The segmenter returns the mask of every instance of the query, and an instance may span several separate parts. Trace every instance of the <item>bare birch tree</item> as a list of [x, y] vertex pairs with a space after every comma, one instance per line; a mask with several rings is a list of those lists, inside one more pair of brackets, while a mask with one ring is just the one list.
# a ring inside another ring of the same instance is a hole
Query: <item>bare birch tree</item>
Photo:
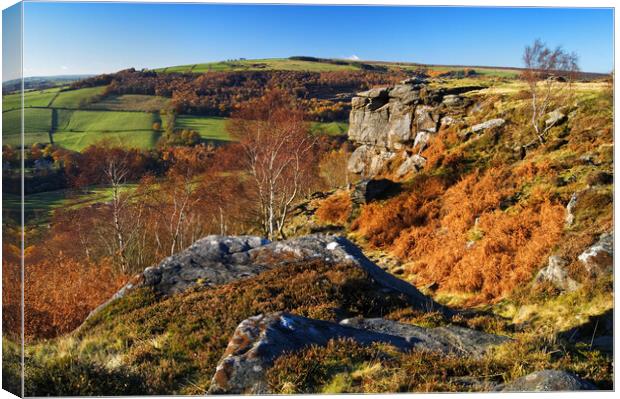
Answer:
[[304, 114], [291, 97], [278, 90], [271, 90], [258, 100], [248, 102], [235, 113], [228, 127], [231, 132], [239, 141], [242, 151], [240, 155], [243, 169], [250, 177], [249, 181], [253, 187], [258, 223], [263, 233], [271, 239], [284, 237], [284, 226], [290, 214], [292, 204], [301, 196], [309, 182], [314, 165], [314, 148], [316, 140], [309, 132], [309, 126], [304, 120]]
[[522, 75], [527, 84], [531, 102], [531, 125], [540, 143], [544, 143], [547, 132], [555, 125], [546, 123], [546, 115], [555, 107], [564, 105], [570, 97], [571, 84], [579, 71], [577, 54], [564, 51], [561, 47], [551, 49], [538, 39], [530, 46], [526, 46], [523, 56], [525, 69]]
[[121, 273], [126, 273], [130, 271], [130, 262], [128, 252], [130, 246], [133, 242], [138, 232], [138, 227], [140, 218], [140, 214], [135, 214], [129, 209], [132, 205], [132, 196], [123, 190], [129, 171], [126, 158], [111, 156], [106, 163], [104, 167], [103, 173], [111, 190], [112, 198], [110, 202], [111, 214], [111, 218], [110, 223], [112, 228], [113, 238], [109, 243], [110, 252], [117, 260]]

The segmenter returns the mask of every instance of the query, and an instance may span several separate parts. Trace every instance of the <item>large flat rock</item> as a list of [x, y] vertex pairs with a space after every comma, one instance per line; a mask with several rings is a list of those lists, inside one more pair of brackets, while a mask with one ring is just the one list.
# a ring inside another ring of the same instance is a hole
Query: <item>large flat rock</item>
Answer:
[[[161, 295], [174, 295], [198, 286], [215, 286], [254, 276], [264, 271], [296, 262], [318, 259], [334, 264], [347, 263], [361, 268], [386, 292], [402, 294], [414, 308], [425, 310], [437, 310], [451, 316], [451, 311], [424, 295], [412, 285], [386, 272], [367, 258], [358, 247], [345, 238], [331, 235], [316, 234], [280, 241], [271, 242], [257, 236], [208, 236], [197, 241], [185, 250], [163, 260], [160, 264], [147, 268], [113, 296], [112, 300], [122, 297], [137, 287], [150, 287]], [[92, 312], [91, 316], [107, 305], [109, 301]]]
[[312, 319], [286, 313], [280, 312], [252, 317], [241, 322], [235, 331], [217, 367], [208, 393], [245, 394], [260, 394], [269, 393], [265, 378], [266, 371], [281, 354], [297, 351], [312, 345], [325, 346], [331, 339], [351, 338], [363, 346], [378, 342], [390, 344], [400, 350], [422, 349], [465, 356], [477, 356], [493, 346], [506, 342], [508, 338], [452, 326], [428, 329], [383, 319], [351, 319], [336, 323]]
[[452, 325], [430, 328], [426, 328], [379, 318], [364, 319], [359, 318], [341, 320], [341, 325], [357, 328], [384, 334], [393, 335], [405, 338], [413, 347], [450, 354], [466, 356], [479, 357], [483, 355], [491, 348], [509, 341], [508, 337], [501, 336]]

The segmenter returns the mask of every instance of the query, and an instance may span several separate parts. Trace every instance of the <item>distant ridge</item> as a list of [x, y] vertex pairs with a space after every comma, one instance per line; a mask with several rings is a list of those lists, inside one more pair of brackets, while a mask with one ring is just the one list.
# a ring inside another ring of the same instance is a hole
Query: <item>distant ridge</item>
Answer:
[[[94, 74], [83, 74], [79, 75], [66, 75], [44, 76], [40, 76], [24, 77], [23, 80], [25, 90], [38, 89], [43, 89], [56, 86], [60, 84], [64, 84], [94, 76]], [[2, 82], [2, 88], [4, 94], [19, 90], [21, 89], [21, 85], [22, 79], [12, 79]]]

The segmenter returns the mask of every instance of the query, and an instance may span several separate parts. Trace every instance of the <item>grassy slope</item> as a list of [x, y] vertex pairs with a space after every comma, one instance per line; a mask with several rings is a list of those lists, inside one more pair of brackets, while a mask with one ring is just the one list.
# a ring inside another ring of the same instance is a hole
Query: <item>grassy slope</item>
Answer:
[[112, 111], [107, 112], [80, 110], [71, 111], [67, 110], [58, 110], [58, 123], [56, 127], [57, 131], [75, 131], [79, 132], [92, 131], [102, 132], [111, 131], [151, 130], [153, 122], [160, 120], [158, 115], [152, 113], [134, 112]]
[[[375, 351], [367, 351], [349, 343], [303, 351], [280, 359], [269, 373], [269, 382], [275, 393], [358, 393], [406, 391], [464, 391], [476, 387], [457, 383], [472, 376], [497, 382], [509, 381], [533, 371], [547, 368], [567, 370], [595, 383], [601, 389], [611, 389], [613, 374], [611, 357], [591, 347], [590, 340], [573, 345], [564, 341], [560, 334], [585, 324], [590, 318], [614, 311], [613, 276], [603, 276], [593, 279], [581, 277], [582, 287], [573, 292], [559, 292], [549, 287], [532, 287], [531, 280], [535, 272], [547, 263], [547, 256], [554, 253], [572, 261], [602, 233], [613, 229], [612, 184], [604, 184], [588, 190], [591, 178], [602, 171], [613, 173], [612, 98], [607, 87], [592, 83], [576, 85], [576, 107], [569, 123], [551, 130], [546, 145], [529, 150], [524, 160], [512, 155], [506, 142], [527, 140], [531, 134], [521, 100], [514, 98], [522, 88], [522, 84], [508, 83], [477, 92], [493, 98], [474, 118], [484, 120], [500, 116], [508, 119], [510, 126], [503, 128], [495, 143], [490, 133], [463, 143], [453, 139], [454, 132], [441, 140], [444, 144], [438, 166], [430, 166], [424, 175], [441, 176], [501, 166], [511, 168], [520, 181], [511, 200], [517, 201], [506, 209], [491, 209], [494, 215], [510, 215], [532, 206], [539, 201], [551, 201], [565, 205], [573, 193], [587, 189], [574, 211], [575, 223], [563, 229], [561, 238], [545, 255], [532, 274], [527, 275], [509, 296], [491, 305], [481, 305], [478, 309], [501, 316], [505, 322], [520, 326], [520, 332], [505, 331], [517, 340], [480, 360], [461, 360], [416, 353], [405, 355], [396, 354], [389, 360], [376, 360]], [[392, 218], [379, 219], [379, 211], [367, 222], [378, 231], [367, 233], [361, 240], [386, 237], [390, 221], [398, 225], [401, 245], [409, 237], [409, 242], [424, 248], [437, 230], [425, 227], [424, 204], [413, 203], [393, 208]], [[453, 279], [464, 282], [468, 277], [467, 272], [438, 280], [439, 290], [431, 293], [439, 302], [461, 307], [474, 294], [452, 289], [441, 289], [444, 280]], [[496, 240], [474, 224], [470, 233], [477, 228], [476, 235], [463, 238], [461, 249], [469, 240], [491, 254], [498, 249], [508, 251], [509, 246]], [[439, 197], [444, 207], [428, 218], [441, 218], [453, 205], [460, 215], [473, 205], [465, 198], [455, 201], [454, 193], [444, 196], [440, 192]], [[402, 277], [415, 281], [417, 276], [408, 272], [417, 261], [429, 269], [436, 266], [416, 253], [416, 260], [403, 258], [405, 272]], [[467, 255], [450, 249], [450, 242], [438, 247], [444, 263]], [[407, 207], [419, 212], [414, 226], [403, 226], [401, 221], [409, 217]], [[384, 243], [373, 246], [394, 256], [395, 248], [388, 237]], [[452, 219], [453, 225], [444, 224], [440, 236], [459, 228], [459, 220]], [[482, 189], [473, 187], [466, 196], [478, 198]], [[406, 193], [411, 184], [411, 196], [418, 192], [409, 180], [402, 185]], [[442, 159], [464, 162], [454, 170]], [[397, 199], [383, 201], [378, 207], [388, 209]], [[519, 231], [517, 227], [504, 224], [505, 231]], [[572, 267], [580, 267], [572, 263], [568, 273], [580, 273]], [[505, 276], [498, 276], [497, 284], [504, 283]], [[584, 156], [593, 157], [591, 162], [582, 162]], [[526, 241], [538, 243], [536, 238], [528, 237]], [[528, 221], [516, 221], [517, 225], [526, 225]], [[512, 241], [522, 232], [513, 232]], [[514, 253], [506, 252], [505, 257], [512, 258]], [[453, 177], [457, 182], [467, 177]], [[488, 186], [485, 191], [492, 192], [494, 188]]]
[[[358, 71], [362, 69], [354, 63], [346, 65], [341, 65], [325, 62], [318, 62], [295, 60], [284, 58], [274, 58], [272, 59], [259, 59], [232, 61], [226, 61], [195, 64], [181, 65], [155, 69], [156, 71], [170, 73], [174, 72], [181, 73], [196, 73], [232, 71], [288, 70], [293, 71], [326, 72], [333, 71]], [[474, 69], [478, 74], [499, 77], [513, 77], [517, 75], [518, 71], [508, 68], [480, 67], [430, 65], [407, 63], [386, 63], [378, 61], [359, 61], [375, 65], [384, 66], [390, 69], [415, 70], [422, 68], [427, 68], [433, 71], [447, 72], [452, 71], [461, 71], [464, 69]]]
[[[231, 139], [226, 129], [226, 122], [227, 118], [219, 117], [207, 117], [187, 115], [181, 115], [176, 118], [175, 127], [179, 129], [188, 129], [198, 131], [203, 139], [208, 140], [212, 140], [216, 142], [223, 141], [230, 141]], [[348, 128], [348, 123], [344, 122], [331, 122], [327, 123], [317, 122], [311, 122], [311, 131], [316, 134], [339, 135], [346, 135]]]
[[58, 110], [58, 123], [54, 135], [55, 143], [69, 149], [80, 150], [92, 144], [102, 141], [108, 141], [116, 145], [140, 148], [153, 148], [159, 137], [159, 133], [152, 130], [153, 123], [160, 120], [158, 114], [142, 112], [67, 110]]
[[[208, 388], [216, 364], [225, 349], [228, 340], [238, 323], [250, 316], [265, 312], [285, 310], [315, 318], [334, 319], [336, 308], [348, 315], [378, 316], [394, 311], [402, 311], [406, 304], [402, 299], [380, 292], [365, 272], [354, 266], [324, 264], [321, 259], [297, 264], [289, 264], [252, 278], [218, 287], [199, 290], [157, 300], [148, 290], [139, 291], [116, 302], [91, 319], [77, 332], [53, 342], [37, 344], [27, 349], [27, 389], [30, 395], [94, 393], [84, 387], [100, 384], [109, 377], [106, 370], [124, 372], [125, 378], [105, 394], [115, 395], [131, 393], [133, 388], [144, 394], [201, 394]], [[103, 371], [84, 376], [86, 381], [79, 382], [76, 370], [66, 370], [61, 366], [69, 360], [70, 364], [85, 363], [84, 368]], [[54, 381], [72, 378], [74, 382], [59, 384]], [[128, 379], [136, 382], [130, 387], [121, 384]]]
[[166, 108], [170, 100], [164, 97], [144, 95], [127, 94], [125, 95], [112, 95], [108, 96], [101, 101], [89, 105], [85, 108], [99, 110], [134, 111], [157, 112]]
[[58, 96], [54, 100], [51, 104], [51, 106], [59, 108], [79, 108], [84, 102], [89, 100], [92, 97], [96, 95], [102, 94], [104, 90], [104, 86], [100, 86], [96, 87], [85, 88], [76, 90], [71, 90], [60, 92]]
[[80, 151], [92, 144], [105, 143], [115, 146], [119, 146], [129, 148], [150, 149], [155, 147], [160, 137], [160, 133], [148, 130], [138, 130], [127, 132], [101, 132], [97, 131], [79, 132], [58, 132], [54, 134], [54, 142], [59, 145], [65, 148], [76, 151]]
[[325, 123], [319, 122], [312, 122], [310, 127], [311, 131], [315, 134], [324, 134], [334, 136], [346, 135], [348, 131], [348, 122], [329, 122]]
[[197, 73], [227, 71], [243, 71], [276, 70], [307, 71], [316, 72], [358, 70], [361, 68], [350, 65], [338, 65], [329, 63], [304, 61], [281, 58], [275, 58], [273, 59], [261, 59], [245, 60], [226, 62], [216, 62], [175, 66], [157, 69], [156, 71], [171, 72], [188, 72]]
[[[111, 189], [106, 187], [89, 187], [81, 191], [69, 190], [62, 190], [50, 191], [27, 195], [24, 198], [24, 211], [27, 225], [48, 223], [53, 211], [58, 208], [69, 209], [77, 208], [97, 203], [101, 203], [109, 201], [112, 197]], [[4, 192], [2, 201], [3, 211], [16, 213], [20, 212], [21, 206], [20, 196]], [[133, 189], [136, 185], [129, 184], [125, 185], [126, 189]]]
[[[159, 299], [150, 290], [139, 290], [115, 302], [87, 322], [74, 333], [54, 340], [26, 345], [26, 368], [27, 394], [39, 396], [51, 395], [204, 394], [207, 390], [216, 365], [223, 353], [229, 338], [239, 322], [252, 315], [282, 310], [318, 319], [335, 320], [339, 311], [348, 316], [381, 317], [427, 327], [439, 326], [448, 322], [438, 314], [412, 311], [401, 299], [381, 293], [362, 270], [350, 265], [325, 265], [320, 259], [274, 269], [245, 280], [213, 288], [205, 288]], [[538, 329], [515, 333], [507, 321], [490, 315], [455, 316], [452, 322], [463, 326], [510, 336], [515, 339], [480, 359], [465, 359], [425, 352], [397, 353], [385, 345], [367, 349], [348, 342], [332, 343], [327, 349], [313, 348], [280, 358], [268, 374], [269, 384], [275, 393], [346, 392], [461, 391], [480, 389], [474, 385], [463, 385], [458, 381], [472, 376], [497, 383], [510, 381], [533, 371], [548, 368], [558, 368], [570, 370], [604, 388], [610, 388], [611, 362], [605, 356], [582, 345], [571, 346]], [[585, 288], [563, 299], [584, 301], [596, 294]], [[391, 357], [376, 356], [379, 351], [390, 353]], [[368, 378], [360, 378], [360, 373], [368, 374]]]
[[[28, 108], [24, 110], [24, 119], [25, 127], [24, 131], [25, 143], [28, 146], [34, 143], [45, 143], [49, 142], [49, 133], [51, 126], [51, 109]], [[18, 109], [2, 113], [3, 123], [3, 143], [17, 146], [20, 144], [21, 126], [21, 122], [22, 112]]]
[[179, 129], [188, 129], [197, 131], [203, 139], [217, 141], [230, 141], [231, 139], [225, 127], [226, 122], [226, 118], [220, 117], [204, 117], [188, 115], [181, 115], [176, 118], [175, 127]]
[[[36, 91], [29, 91], [24, 93], [24, 107], [47, 107], [60, 90], [60, 88], [53, 88], [49, 89]], [[17, 109], [21, 107], [21, 94], [11, 94], [3, 96], [2, 103], [3, 101], [3, 112], [8, 111], [13, 109]]]

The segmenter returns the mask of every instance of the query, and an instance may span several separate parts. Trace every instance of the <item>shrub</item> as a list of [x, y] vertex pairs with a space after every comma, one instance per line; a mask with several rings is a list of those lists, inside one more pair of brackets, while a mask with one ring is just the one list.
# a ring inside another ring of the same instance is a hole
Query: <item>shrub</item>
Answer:
[[93, 309], [110, 298], [125, 282], [128, 277], [116, 275], [109, 264], [105, 263], [97, 265], [86, 263], [81, 263], [61, 256], [55, 260], [50, 259], [37, 263], [26, 262], [25, 271], [25, 329], [24, 334], [27, 339], [51, 338], [68, 332], [79, 326]]
[[343, 225], [347, 222], [352, 210], [352, 202], [348, 192], [344, 192], [335, 194], [322, 201], [316, 212], [318, 219], [324, 222], [329, 223]]
[[516, 185], [510, 169], [492, 168], [484, 172], [474, 172], [467, 175], [457, 183], [449, 187], [436, 177], [418, 179], [409, 191], [382, 204], [371, 204], [364, 207], [359, 218], [354, 221], [353, 228], [363, 235], [371, 245], [392, 250], [400, 258], [411, 262], [408, 271], [415, 275], [419, 284], [437, 283], [440, 290], [474, 293], [471, 303], [498, 299], [506, 296], [518, 285], [528, 281], [560, 238], [563, 225], [564, 207], [543, 201], [534, 201], [526, 206], [516, 206], [506, 211], [501, 210], [504, 201], [516, 193]]
[[21, 396], [22, 390], [21, 382], [22, 378], [21, 355], [21, 347], [19, 339], [12, 340], [3, 335], [2, 342], [2, 389], [12, 393], [17, 396]]
[[363, 235], [373, 247], [382, 247], [391, 245], [402, 231], [412, 226], [423, 226], [426, 222], [436, 218], [440, 207], [439, 200], [441, 193], [445, 190], [446, 184], [443, 178], [434, 176], [419, 175], [415, 180], [410, 190], [392, 199], [382, 203], [376, 202], [364, 206], [359, 216], [352, 224], [352, 229]]
[[[534, 371], [548, 368], [570, 370], [585, 379], [593, 382], [602, 389], [609, 389], [612, 385], [612, 361], [597, 351], [586, 351], [577, 347], [565, 347], [538, 335], [522, 335], [514, 341], [501, 346], [481, 358], [467, 358], [420, 350], [402, 353], [386, 345], [377, 344], [365, 347], [350, 340], [331, 340], [326, 347], [312, 346], [296, 353], [287, 354], [277, 359], [267, 374], [269, 387], [275, 393], [316, 393], [320, 392], [343, 393], [412, 392], [454, 392], [490, 390], [495, 385], [511, 381]], [[472, 375], [477, 380], [472, 385]]]
[[48, 359], [40, 359], [33, 361], [26, 359], [27, 365], [25, 369], [25, 396], [89, 396], [134, 395], [145, 391], [144, 383], [140, 378], [123, 369], [110, 369], [78, 359], [67, 357], [55, 357]]

